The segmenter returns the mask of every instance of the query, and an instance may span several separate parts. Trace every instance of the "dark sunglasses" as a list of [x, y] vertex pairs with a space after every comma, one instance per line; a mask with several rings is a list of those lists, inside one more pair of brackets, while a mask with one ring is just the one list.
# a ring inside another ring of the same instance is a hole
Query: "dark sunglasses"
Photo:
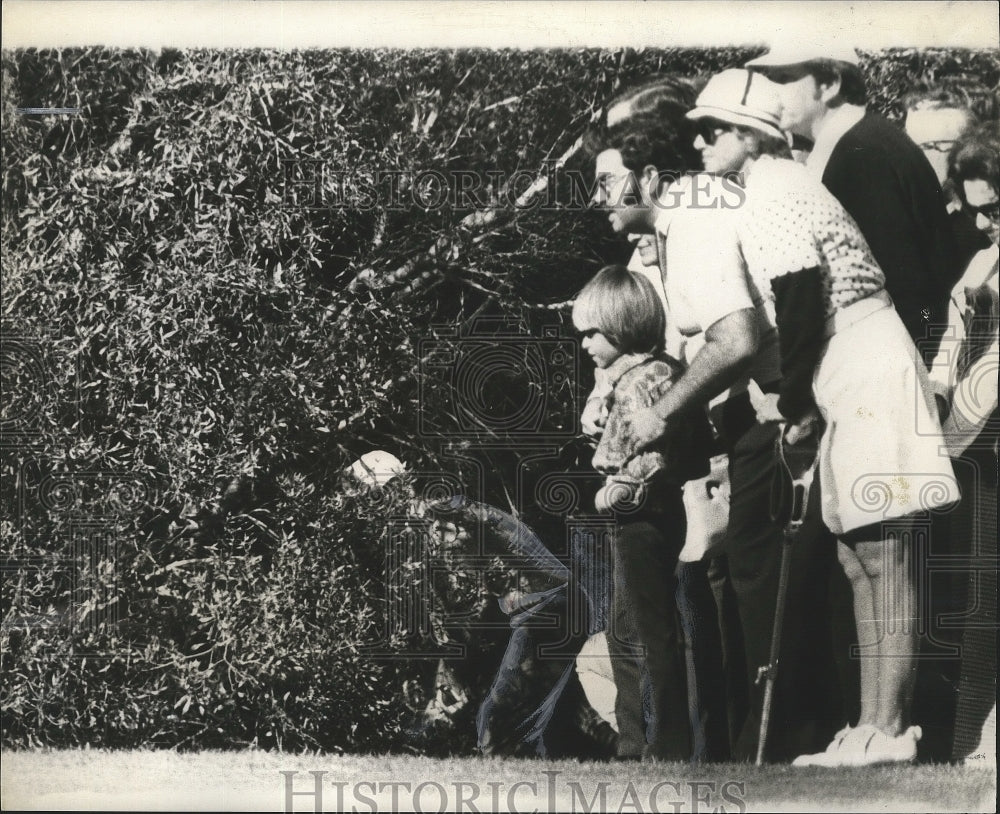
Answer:
[[734, 126], [730, 124], [709, 118], [703, 118], [696, 121], [696, 131], [701, 137], [707, 145], [711, 146], [715, 144], [717, 140], [721, 135], [734, 130]]
[[963, 207], [969, 214], [973, 218], [980, 214], [989, 220], [994, 222], [1000, 220], [1000, 201], [980, 206], [975, 206], [965, 203]]

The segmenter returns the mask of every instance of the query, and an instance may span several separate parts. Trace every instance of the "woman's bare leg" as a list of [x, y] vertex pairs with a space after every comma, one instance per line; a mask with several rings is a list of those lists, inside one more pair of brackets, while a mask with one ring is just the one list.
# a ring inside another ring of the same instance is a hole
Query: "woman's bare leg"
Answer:
[[876, 683], [877, 706], [872, 723], [891, 738], [901, 734], [909, 724], [909, 709], [915, 683], [918, 636], [916, 587], [911, 565], [911, 543], [897, 533], [882, 541], [859, 542], [855, 550], [862, 568], [868, 575], [873, 593], [876, 624], [880, 633], [877, 648], [877, 659], [866, 659], [874, 664], [877, 672]]
[[876, 724], [878, 709], [878, 692], [879, 684], [878, 661], [881, 634], [875, 609], [875, 597], [872, 582], [855, 551], [843, 543], [838, 541], [837, 552], [839, 561], [851, 585], [853, 598], [853, 605], [860, 656], [860, 715], [857, 725]]

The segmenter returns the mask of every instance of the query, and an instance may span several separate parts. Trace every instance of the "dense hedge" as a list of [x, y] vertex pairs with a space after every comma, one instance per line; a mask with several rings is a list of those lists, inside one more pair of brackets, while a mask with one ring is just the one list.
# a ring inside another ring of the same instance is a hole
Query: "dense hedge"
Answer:
[[[401, 748], [408, 742], [398, 688], [410, 669], [405, 662], [373, 660], [363, 647], [380, 639], [385, 588], [379, 553], [385, 515], [404, 511], [403, 499], [375, 510], [343, 502], [336, 473], [367, 448], [387, 447], [421, 471], [446, 470], [474, 496], [516, 506], [560, 547], [562, 517], [532, 497], [546, 471], [586, 469], [586, 456], [574, 438], [577, 404], [591, 374], [574, 363], [564, 302], [599, 265], [624, 253], [599, 216], [552, 205], [460, 229], [470, 206], [420, 206], [435, 190], [410, 187], [414, 172], [498, 171], [491, 193], [503, 203], [522, 191], [501, 186], [520, 169], [523, 183], [570, 147], [614, 88], [656, 70], [696, 74], [737, 64], [755, 53], [742, 49], [643, 51], [314, 51], [120, 51], [90, 49], [3, 54], [3, 536], [2, 719], [4, 744], [223, 746], [247, 745], [353, 750]], [[898, 117], [898, 97], [920, 78], [967, 72], [995, 85], [1000, 71], [997, 54], [900, 51], [866, 58], [874, 106]], [[383, 193], [359, 199], [371, 181], [400, 172], [398, 202]], [[80, 107], [78, 116], [20, 116], [15, 107]]]

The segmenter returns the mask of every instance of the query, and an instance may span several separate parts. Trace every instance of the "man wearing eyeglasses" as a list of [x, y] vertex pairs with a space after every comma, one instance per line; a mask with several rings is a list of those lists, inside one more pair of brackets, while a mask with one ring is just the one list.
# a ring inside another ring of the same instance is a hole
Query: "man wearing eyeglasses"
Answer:
[[945, 192], [949, 217], [957, 247], [957, 268], [964, 270], [978, 253], [989, 248], [991, 244], [985, 233], [975, 224], [975, 215], [964, 202], [962, 190], [956, 189], [953, 182], [948, 180], [949, 166], [949, 155], [960, 138], [975, 125], [987, 121], [996, 121], [1000, 115], [1000, 100], [997, 95], [978, 80], [959, 76], [946, 78], [937, 83], [920, 86], [903, 99], [906, 110], [905, 131], [920, 148], [932, 166]]
[[806, 163], [857, 222], [886, 278], [886, 287], [903, 322], [928, 366], [940, 345], [939, 331], [947, 324], [948, 292], [961, 273], [957, 260], [954, 238], [947, 216], [943, 192], [934, 171], [919, 147], [901, 130], [882, 117], [867, 110], [864, 81], [855, 49], [832, 44], [808, 45], [797, 43], [772, 48], [767, 54], [747, 62], [747, 68], [762, 73], [779, 86], [783, 108], [780, 127], [814, 142]]
[[922, 150], [934, 169], [938, 179], [947, 193], [948, 155], [959, 139], [973, 126], [986, 121], [996, 121], [1000, 116], [1000, 97], [978, 79], [962, 75], [945, 77], [935, 83], [923, 83], [902, 98], [906, 113], [904, 128], [907, 134]]

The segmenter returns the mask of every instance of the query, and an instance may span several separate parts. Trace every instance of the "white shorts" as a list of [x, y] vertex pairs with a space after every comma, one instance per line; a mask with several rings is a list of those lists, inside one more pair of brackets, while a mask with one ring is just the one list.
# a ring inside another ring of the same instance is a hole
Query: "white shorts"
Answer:
[[960, 497], [952, 466], [944, 445], [927, 371], [895, 310], [890, 305], [866, 314], [858, 321], [838, 329], [824, 349], [813, 380], [814, 397], [827, 425], [820, 443], [819, 468], [823, 519], [836, 535], [862, 526], [952, 504]]

